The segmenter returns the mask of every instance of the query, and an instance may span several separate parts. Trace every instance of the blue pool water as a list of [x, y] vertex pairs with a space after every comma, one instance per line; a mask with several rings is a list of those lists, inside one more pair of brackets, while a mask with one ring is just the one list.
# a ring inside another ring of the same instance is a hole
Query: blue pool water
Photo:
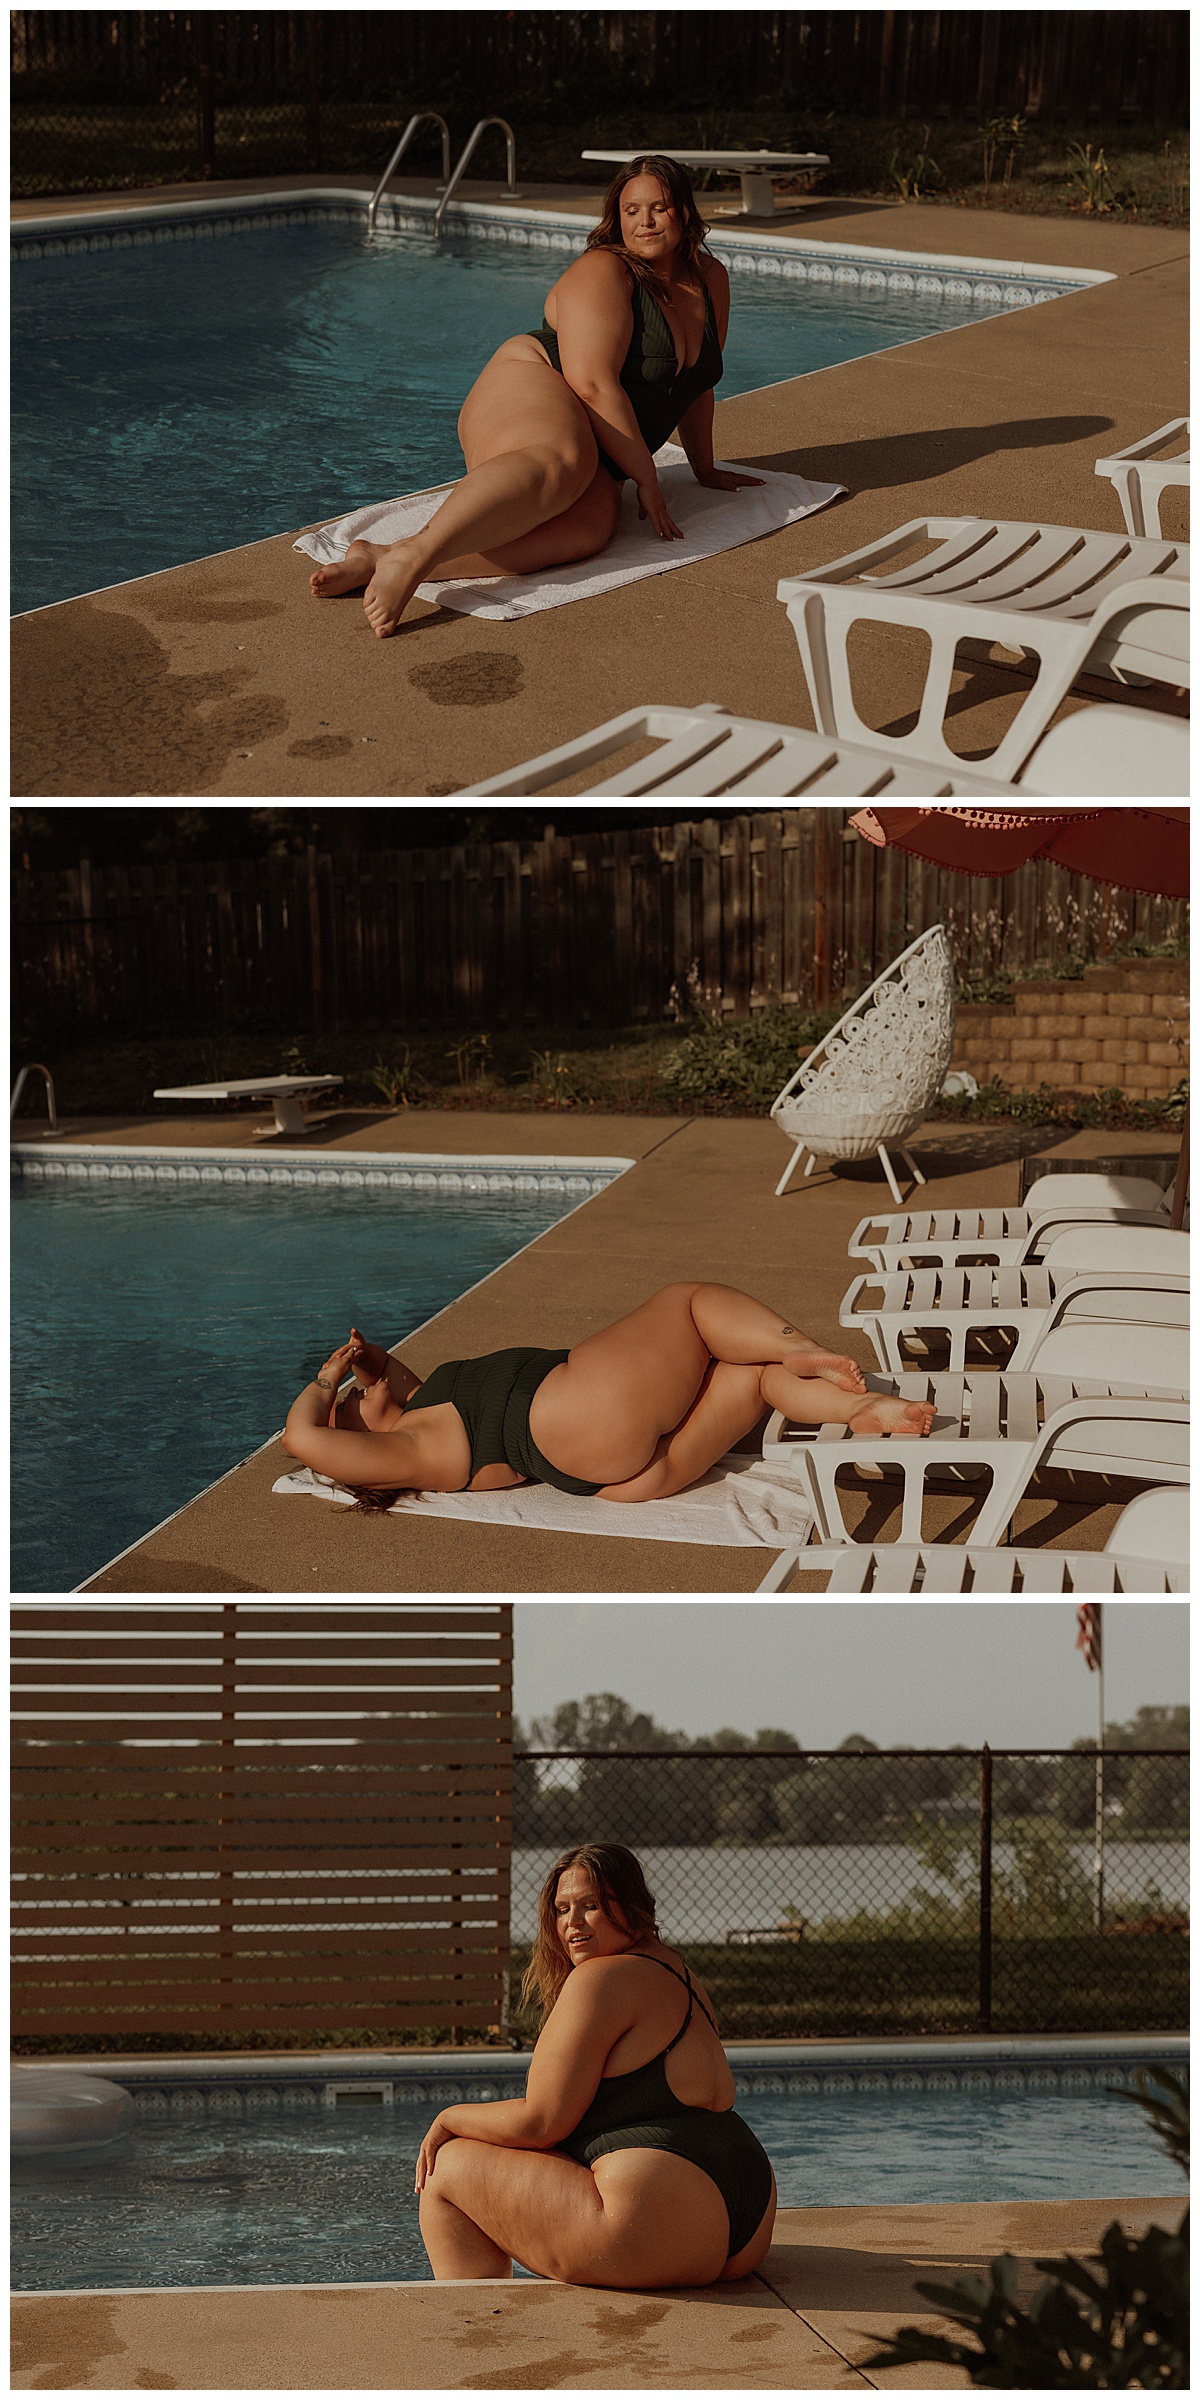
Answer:
[[[412, 2186], [416, 2153], [436, 2107], [429, 2101], [378, 2108], [311, 2109], [288, 2121], [250, 2112], [241, 2122], [208, 2116], [184, 2125], [148, 2118], [104, 2155], [24, 2160], [15, 2169], [12, 2205], [13, 2283], [25, 2290], [196, 2284], [384, 2281], [428, 2276]], [[796, 2207], [1183, 2194], [1186, 2186], [1129, 2103], [1098, 2092], [924, 2092], [911, 2095], [744, 2094], [736, 2104], [772, 2157], [782, 2205]]]
[[[229, 548], [457, 476], [463, 469], [455, 429], [462, 398], [489, 355], [509, 335], [539, 325], [545, 293], [570, 262], [569, 252], [527, 249], [465, 235], [380, 231], [370, 240], [360, 219], [335, 217], [280, 228], [83, 254], [23, 256], [13, 276], [13, 610], [22, 611]], [[735, 275], [723, 398], [959, 325], [1009, 306], [994, 283], [990, 299], [821, 285], [757, 273]]]
[[10, 1358], [14, 1392], [11, 1503], [13, 1588], [25, 1592], [68, 1591], [257, 1447], [283, 1424], [291, 1401], [353, 1324], [389, 1346], [409, 1333], [577, 1204], [577, 1193], [454, 1195], [317, 1187], [301, 1194], [275, 1189], [86, 1186], [18, 1180], [12, 1185]]

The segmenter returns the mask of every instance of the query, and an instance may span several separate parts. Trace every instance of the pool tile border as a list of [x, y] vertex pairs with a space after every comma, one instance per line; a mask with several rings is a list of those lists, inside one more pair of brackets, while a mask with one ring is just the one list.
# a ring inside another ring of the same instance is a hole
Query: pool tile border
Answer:
[[[819, 2044], [804, 2058], [795, 2053], [769, 2058], [752, 2045], [726, 2044], [737, 2092], [842, 2096], [861, 2093], [1092, 2091], [1113, 2087], [1130, 2090], [1139, 2071], [1164, 2066], [1188, 2079], [1189, 2042], [1186, 2034], [979, 2040], [965, 2043]], [[140, 2117], [157, 2119], [286, 2115], [338, 2105], [337, 2094], [377, 2091], [385, 2108], [401, 2100], [437, 2107], [504, 2098], [523, 2087], [529, 2053], [502, 2054], [447, 2064], [392, 2053], [356, 2060], [334, 2055], [325, 2066], [310, 2056], [292, 2066], [284, 2059], [229, 2063], [103, 2059], [70, 2062], [76, 2071], [105, 2074], [131, 2092]], [[67, 2065], [50, 2059], [26, 2064]]]
[[153, 1147], [149, 1145], [82, 1145], [68, 1152], [51, 1143], [21, 1143], [10, 1150], [11, 1181], [68, 1182], [98, 1188], [125, 1183], [142, 1190], [151, 1185], [178, 1193], [213, 1185], [301, 1190], [333, 1187], [420, 1193], [425, 1196], [564, 1194], [580, 1201], [605, 1190], [636, 1162], [620, 1158], [570, 1159], [499, 1155], [487, 1156], [411, 1153], [273, 1151], [266, 1160], [239, 1150]]
[[[791, 282], [965, 301], [1006, 312], [1062, 297], [1114, 278], [1105, 271], [1043, 268], [1024, 263], [903, 253], [857, 245], [840, 245], [711, 227], [709, 248], [733, 272], [780, 277]], [[231, 202], [180, 202], [107, 213], [102, 224], [92, 216], [29, 222], [10, 231], [11, 261], [243, 235], [329, 220], [359, 223], [366, 212], [366, 194], [332, 192], [280, 201], [249, 198]], [[452, 202], [446, 221], [452, 231], [473, 233], [509, 246], [577, 254], [585, 247], [586, 233], [577, 215], [551, 211], [518, 211], [482, 202]], [[381, 202], [376, 222], [386, 232], [426, 232], [435, 212], [436, 202], [408, 196]]]

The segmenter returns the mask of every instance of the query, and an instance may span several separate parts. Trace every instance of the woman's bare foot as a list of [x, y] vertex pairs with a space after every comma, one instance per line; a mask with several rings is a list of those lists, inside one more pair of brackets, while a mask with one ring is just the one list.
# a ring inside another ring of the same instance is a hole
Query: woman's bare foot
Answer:
[[820, 1377], [852, 1395], [865, 1395], [866, 1387], [862, 1371], [851, 1357], [814, 1349], [787, 1354], [782, 1363], [787, 1370], [801, 1377]]
[[404, 610], [426, 573], [429, 560], [420, 561], [414, 553], [416, 547], [409, 541], [400, 541], [377, 553], [374, 573], [367, 588], [362, 605], [377, 637], [385, 638], [395, 633]]
[[362, 540], [355, 540], [350, 546], [343, 560], [334, 565], [318, 568], [310, 577], [310, 587], [316, 597], [334, 597], [362, 588], [369, 582], [382, 547]]
[[889, 1396], [872, 1396], [859, 1408], [853, 1411], [848, 1420], [849, 1431], [866, 1434], [917, 1437], [928, 1436], [937, 1413], [931, 1403], [908, 1402]]

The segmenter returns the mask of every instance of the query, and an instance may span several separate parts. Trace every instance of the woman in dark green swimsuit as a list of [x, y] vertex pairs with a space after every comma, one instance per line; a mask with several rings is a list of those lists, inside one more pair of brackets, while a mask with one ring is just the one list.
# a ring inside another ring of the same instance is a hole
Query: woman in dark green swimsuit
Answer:
[[651, 453], [677, 430], [698, 482], [724, 491], [762, 480], [714, 467], [712, 448], [713, 401], [729, 314], [729, 275], [704, 247], [705, 231], [685, 170], [668, 158], [648, 153], [619, 171], [584, 250], [548, 294], [542, 330], [510, 337], [486, 365], [465, 401], [457, 427], [468, 471], [420, 534], [386, 547], [357, 540], [339, 565], [318, 569], [309, 580], [318, 598], [366, 587], [364, 609], [377, 636], [392, 635], [419, 582], [501, 574], [533, 573], [596, 555], [616, 531], [623, 480], [636, 486], [639, 513], [659, 539], [681, 539], [659, 487]]
[[734, 2083], [705, 1995], [656, 1930], [654, 1903], [636, 1857], [617, 1844], [579, 1846], [555, 1864], [540, 1896], [538, 1932], [522, 1997], [539, 1997], [545, 2014], [522, 2100], [452, 2106], [438, 2113], [421, 2147], [416, 2172], [423, 2236], [436, 2280], [508, 2276], [514, 2258], [538, 2275], [573, 2284], [630, 2290], [705, 2285], [750, 2275], [769, 2249], [777, 2204], [771, 2163], [747, 2124], [733, 2111]]
[[[287, 1449], [304, 1464], [386, 1507], [401, 1490], [482, 1491], [532, 1481], [621, 1503], [667, 1498], [694, 1483], [773, 1407], [805, 1424], [848, 1423], [861, 1433], [928, 1434], [933, 1406], [869, 1392], [856, 1361], [824, 1349], [781, 1314], [732, 1286], [681, 1281], [662, 1288], [629, 1314], [565, 1349], [521, 1347], [443, 1363], [423, 1381], [380, 1345], [365, 1343], [355, 1328], [293, 1404], [283, 1436]], [[339, 1386], [352, 1375], [358, 1388], [339, 1401]]]

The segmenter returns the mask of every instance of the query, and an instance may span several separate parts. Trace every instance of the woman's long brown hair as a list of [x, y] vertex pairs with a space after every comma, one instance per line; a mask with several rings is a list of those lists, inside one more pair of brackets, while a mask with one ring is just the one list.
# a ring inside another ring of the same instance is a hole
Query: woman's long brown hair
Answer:
[[660, 301], [670, 296], [666, 286], [650, 265], [633, 256], [625, 246], [620, 217], [620, 198], [628, 182], [643, 174], [653, 175], [664, 187], [675, 208], [682, 234], [677, 256], [684, 277], [700, 287], [704, 286], [699, 261], [706, 248], [706, 229], [696, 203], [688, 171], [676, 161], [660, 154], [642, 154], [620, 168], [607, 192], [599, 222], [587, 236], [586, 250], [604, 248], [617, 251], [636, 278]]
[[559, 1878], [567, 1870], [578, 1865], [591, 1875], [604, 1912], [619, 1929], [638, 1937], [657, 1932], [655, 1903], [638, 1860], [630, 1850], [616, 1843], [581, 1844], [567, 1851], [554, 1864], [539, 1893], [537, 1931], [520, 1990], [523, 2005], [538, 1999], [544, 2016], [550, 2012], [572, 1968], [558, 1933], [555, 1906]]

